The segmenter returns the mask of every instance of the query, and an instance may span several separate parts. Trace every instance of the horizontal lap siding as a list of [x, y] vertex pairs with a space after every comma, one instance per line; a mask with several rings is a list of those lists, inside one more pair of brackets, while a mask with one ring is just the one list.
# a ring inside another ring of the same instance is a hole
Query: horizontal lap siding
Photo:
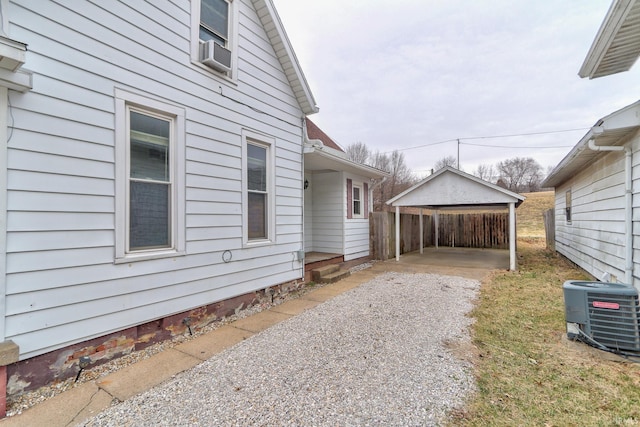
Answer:
[[341, 178], [341, 173], [322, 173], [314, 174], [313, 181], [313, 251], [343, 254], [344, 222], [344, 206], [345, 202], [344, 189], [346, 185]]
[[[604, 272], [615, 274], [619, 280], [624, 280], [625, 214], [624, 154], [613, 153], [605, 156], [580, 173], [571, 180], [556, 189], [555, 203], [556, 221], [556, 250], [597, 278], [601, 278]], [[567, 223], [565, 211], [565, 196], [568, 189], [572, 191], [571, 223]]]
[[[29, 45], [26, 67], [33, 72], [33, 90], [24, 94], [10, 92], [13, 127], [10, 131], [8, 172], [7, 301], [6, 337], [17, 342], [24, 359], [53, 349], [300, 277], [300, 265], [292, 262], [292, 253], [302, 247], [302, 204], [301, 113], [286, 78], [249, 1], [238, 1], [240, 28], [238, 85], [229, 85], [190, 63], [190, 2], [86, 2], [72, 8], [64, 2], [40, 2], [18, 1], [10, 6], [11, 36]], [[116, 87], [154, 97], [186, 109], [186, 147], [186, 256], [115, 265], [115, 166], [114, 91]], [[276, 245], [243, 249], [241, 129], [245, 128], [275, 138], [275, 175]], [[222, 259], [225, 249], [233, 253], [232, 262], [224, 263]]]

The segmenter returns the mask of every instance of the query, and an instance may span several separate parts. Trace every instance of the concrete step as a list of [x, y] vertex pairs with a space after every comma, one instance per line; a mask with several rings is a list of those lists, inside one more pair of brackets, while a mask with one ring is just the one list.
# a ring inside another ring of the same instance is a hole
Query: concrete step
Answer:
[[347, 277], [351, 275], [350, 271], [346, 270], [339, 270], [328, 274], [327, 274], [321, 277], [317, 282], [322, 283], [334, 283], [342, 279]]
[[316, 282], [321, 282], [322, 277], [326, 276], [340, 270], [340, 266], [337, 264], [332, 264], [312, 270], [312, 280]]

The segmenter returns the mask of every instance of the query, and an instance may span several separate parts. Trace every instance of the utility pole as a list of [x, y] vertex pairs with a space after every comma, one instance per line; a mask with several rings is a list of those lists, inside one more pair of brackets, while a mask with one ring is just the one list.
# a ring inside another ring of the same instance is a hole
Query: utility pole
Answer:
[[457, 139], [457, 169], [460, 170], [460, 139]]

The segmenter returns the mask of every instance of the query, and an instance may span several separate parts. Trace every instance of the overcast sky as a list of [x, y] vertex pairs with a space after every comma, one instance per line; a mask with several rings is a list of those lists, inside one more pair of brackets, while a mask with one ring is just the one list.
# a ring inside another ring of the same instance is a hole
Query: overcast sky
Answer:
[[[512, 157], [534, 157], [545, 169], [558, 163], [598, 119], [640, 99], [640, 63], [627, 72], [592, 80], [579, 78], [577, 74], [612, 0], [397, 0], [392, 2], [376, 0], [325, 0], [319, 1], [273, 0], [320, 110], [310, 118], [343, 148], [355, 142], [363, 142], [373, 151], [389, 152], [397, 149], [404, 153], [408, 166], [417, 174], [425, 176], [437, 160], [447, 156], [456, 156], [459, 137], [461, 170], [472, 173], [479, 164], [490, 165]], [[472, 139], [479, 137], [561, 131], [579, 128], [575, 131], [513, 137]]]

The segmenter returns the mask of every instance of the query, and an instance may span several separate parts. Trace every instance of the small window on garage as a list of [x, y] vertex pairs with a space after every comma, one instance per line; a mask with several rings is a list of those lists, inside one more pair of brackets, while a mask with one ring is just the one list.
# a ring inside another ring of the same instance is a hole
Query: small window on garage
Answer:
[[567, 190], [566, 195], [565, 193], [566, 202], [565, 207], [566, 221], [567, 223], [571, 223], [572, 217], [572, 211], [571, 213], [572, 207], [572, 197], [571, 190]]

